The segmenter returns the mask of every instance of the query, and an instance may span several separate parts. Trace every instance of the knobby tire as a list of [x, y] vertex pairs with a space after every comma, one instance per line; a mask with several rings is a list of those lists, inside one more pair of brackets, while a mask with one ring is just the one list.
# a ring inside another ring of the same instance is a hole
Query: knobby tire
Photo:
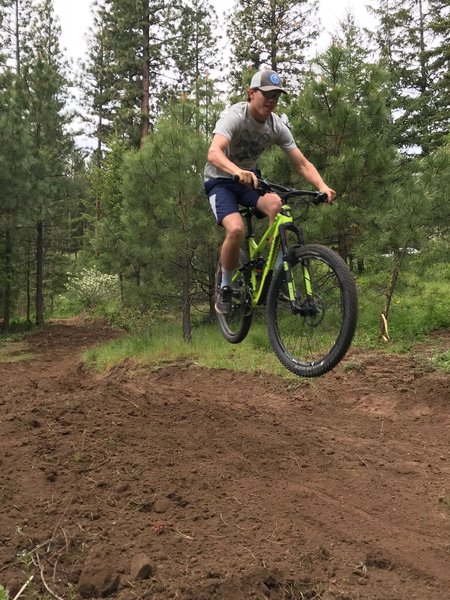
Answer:
[[[296, 291], [296, 307], [294, 311], [289, 299], [284, 268], [280, 267], [275, 274], [268, 293], [267, 308], [267, 321], [269, 338], [275, 353], [283, 365], [294, 374], [305, 377], [316, 377], [324, 374], [336, 366], [346, 353], [353, 339], [357, 321], [357, 294], [354, 279], [347, 265], [339, 255], [330, 249], [320, 245], [311, 244], [295, 249], [290, 258], [290, 263]], [[308, 271], [313, 293], [312, 297], [307, 295], [304, 272], [305, 266]]]

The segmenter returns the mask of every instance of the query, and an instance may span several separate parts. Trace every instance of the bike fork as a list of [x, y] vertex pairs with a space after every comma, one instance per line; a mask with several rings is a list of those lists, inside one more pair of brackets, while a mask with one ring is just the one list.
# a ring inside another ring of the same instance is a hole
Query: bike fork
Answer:
[[[303, 245], [303, 236], [301, 231], [292, 223], [280, 227], [281, 247], [283, 255], [283, 265], [288, 293], [289, 299], [293, 313], [302, 313], [304, 310], [304, 304], [313, 298], [313, 292], [311, 279], [309, 269], [307, 262], [302, 261], [302, 270], [303, 284], [302, 288], [306, 293], [306, 297], [302, 302], [299, 296], [296, 284], [293, 275], [291, 266], [295, 259], [295, 251]], [[286, 230], [290, 230], [296, 235], [298, 243], [287, 247], [287, 241]]]
[[307, 264], [302, 261], [302, 269], [300, 277], [303, 277], [304, 289], [306, 293], [306, 297], [302, 299], [303, 294], [300, 294], [297, 287], [294, 279], [292, 275], [292, 269], [289, 260], [285, 260], [283, 263], [288, 292], [289, 299], [291, 306], [292, 313], [307, 316], [315, 315], [315, 311], [311, 278]]

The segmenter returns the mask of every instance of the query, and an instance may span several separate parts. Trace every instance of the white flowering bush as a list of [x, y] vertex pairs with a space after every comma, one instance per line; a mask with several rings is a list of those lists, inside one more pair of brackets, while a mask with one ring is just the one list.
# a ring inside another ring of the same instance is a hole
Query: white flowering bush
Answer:
[[107, 301], [116, 300], [118, 296], [119, 286], [119, 279], [117, 275], [111, 275], [100, 272], [94, 269], [87, 269], [82, 269], [78, 276], [73, 276], [67, 286], [67, 290], [75, 294], [85, 307], [89, 308], [93, 308], [106, 303]]

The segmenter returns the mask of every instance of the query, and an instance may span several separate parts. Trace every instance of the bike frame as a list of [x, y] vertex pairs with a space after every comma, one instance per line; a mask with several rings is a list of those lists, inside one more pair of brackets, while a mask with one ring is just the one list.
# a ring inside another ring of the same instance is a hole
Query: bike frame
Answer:
[[[240, 272], [250, 271], [250, 281], [252, 293], [252, 306], [264, 304], [274, 271], [277, 257], [281, 247], [283, 259], [283, 267], [286, 272], [286, 279], [290, 300], [294, 307], [296, 300], [296, 291], [289, 264], [287, 260], [288, 252], [287, 231], [294, 232], [298, 245], [303, 245], [303, 233], [293, 222], [290, 205], [284, 204], [272, 223], [262, 235], [259, 241], [256, 240], [252, 221], [254, 213], [251, 209], [242, 209], [241, 213], [246, 222], [247, 228], [247, 241], [249, 261], [241, 267]], [[269, 252], [262, 271], [260, 274], [256, 271], [261, 264], [261, 255], [269, 245]], [[307, 292], [312, 294], [307, 268], [305, 265], [304, 272]], [[239, 270], [234, 278], [239, 278]]]
[[[291, 199], [298, 198], [301, 205], [326, 203], [329, 199], [326, 193], [307, 190], [297, 190], [259, 179], [258, 188], [260, 195], [269, 192], [278, 193], [283, 205], [273, 222], [266, 229], [262, 223], [255, 235], [256, 219], [263, 215], [254, 207], [242, 207], [238, 210], [246, 225], [245, 238], [245, 251], [241, 249], [239, 266], [233, 274], [230, 312], [217, 315], [221, 332], [227, 341], [234, 344], [242, 342], [249, 332], [255, 310], [265, 303], [268, 336], [275, 353], [282, 364], [294, 374], [307, 377], [320, 376], [332, 369], [344, 356], [351, 344], [357, 323], [357, 292], [353, 276], [344, 261], [335, 251], [320, 244], [304, 244], [302, 229], [294, 224], [289, 203]], [[222, 267], [219, 261], [216, 273], [217, 292], [222, 283]], [[282, 266], [277, 265], [277, 259], [281, 254]]]

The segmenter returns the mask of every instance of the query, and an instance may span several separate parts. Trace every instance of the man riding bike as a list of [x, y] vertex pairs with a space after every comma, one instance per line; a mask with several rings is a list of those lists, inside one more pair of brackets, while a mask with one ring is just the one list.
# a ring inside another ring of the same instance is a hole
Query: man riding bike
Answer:
[[275, 193], [259, 195], [257, 191], [259, 172], [256, 165], [262, 153], [274, 144], [282, 148], [290, 160], [296, 172], [320, 191], [326, 193], [331, 204], [337, 193], [325, 183], [316, 168], [302, 153], [297, 146], [289, 128], [274, 112], [281, 94], [286, 92], [277, 73], [271, 70], [258, 71], [252, 78], [246, 102], [239, 102], [223, 112], [213, 131], [214, 136], [208, 152], [207, 162], [205, 168], [205, 190], [218, 225], [225, 229], [225, 238], [222, 245], [220, 259], [222, 267], [221, 288], [216, 299], [215, 308], [218, 313], [228, 315], [231, 309], [232, 287], [232, 276], [239, 263], [239, 254], [244, 232], [244, 225], [238, 206], [254, 206], [272, 222], [282, 206], [281, 198]]

